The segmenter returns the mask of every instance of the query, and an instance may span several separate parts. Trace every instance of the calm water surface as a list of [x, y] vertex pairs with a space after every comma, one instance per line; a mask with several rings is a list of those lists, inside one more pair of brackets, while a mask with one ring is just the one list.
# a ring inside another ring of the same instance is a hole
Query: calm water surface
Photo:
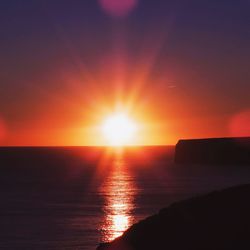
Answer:
[[[30, 149], [14, 154], [9, 148], [7, 153], [0, 148], [0, 188], [1, 199], [0, 204], [1, 227], [0, 232], [0, 249], [95, 249], [98, 243], [109, 241], [121, 235], [129, 226], [175, 201], [210, 191], [250, 181], [250, 168], [233, 166], [218, 167], [214, 166], [178, 166], [173, 164], [172, 151], [166, 148], [160, 152], [169, 157], [159, 157], [159, 153], [154, 157], [153, 149], [149, 149], [152, 155], [148, 157], [148, 150], [144, 155], [140, 150], [140, 157], [132, 160], [128, 155], [120, 153], [109, 158], [103, 156], [93, 163], [72, 152], [65, 159], [61, 154], [68, 155], [68, 150], [50, 155], [52, 149], [42, 150], [35, 152]], [[27, 162], [27, 156], [31, 159]]]

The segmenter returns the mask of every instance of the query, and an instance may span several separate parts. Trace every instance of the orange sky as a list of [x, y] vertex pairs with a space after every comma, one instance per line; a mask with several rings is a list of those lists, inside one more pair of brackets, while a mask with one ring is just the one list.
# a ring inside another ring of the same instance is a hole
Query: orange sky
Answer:
[[178, 5], [173, 1], [121, 1], [120, 5], [114, 0], [110, 6], [107, 1], [82, 1], [74, 2], [62, 0], [59, 8], [51, 2], [28, 4], [7, 4], [1, 11], [3, 20], [0, 24], [4, 36], [0, 43], [1, 61], [0, 82], [0, 145], [102, 145], [106, 143], [98, 127], [110, 114], [117, 110], [127, 112], [138, 124], [139, 128], [132, 144], [145, 145], [174, 144], [181, 138], [193, 138], [239, 136], [250, 136], [250, 81], [249, 60], [250, 54], [249, 43], [249, 12], [243, 1], [234, 2], [230, 0], [231, 4], [226, 5], [214, 0], [201, 4], [197, 1], [186, 2], [181, 0]]

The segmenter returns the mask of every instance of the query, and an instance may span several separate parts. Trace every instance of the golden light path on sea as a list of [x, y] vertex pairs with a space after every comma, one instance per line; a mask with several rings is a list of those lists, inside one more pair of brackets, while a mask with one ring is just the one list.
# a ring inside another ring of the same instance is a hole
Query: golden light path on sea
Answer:
[[103, 195], [105, 199], [104, 212], [104, 218], [103, 222], [100, 227], [102, 242], [108, 242], [118, 237], [130, 226], [134, 223], [133, 209], [135, 208], [134, 199], [138, 191], [133, 178], [132, 174], [129, 170], [128, 165], [121, 155], [120, 157], [114, 160], [112, 168], [109, 175], [106, 180], [101, 187], [100, 191]]

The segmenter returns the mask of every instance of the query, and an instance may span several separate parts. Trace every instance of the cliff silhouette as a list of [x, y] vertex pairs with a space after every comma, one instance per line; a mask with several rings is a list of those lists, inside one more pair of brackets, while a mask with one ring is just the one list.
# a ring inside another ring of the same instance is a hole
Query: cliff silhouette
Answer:
[[246, 165], [250, 164], [250, 137], [244, 137], [240, 138], [219, 138], [203, 139], [185, 140], [181, 140], [177, 143], [175, 151], [175, 162], [178, 164], [200, 164], [235, 165]]
[[166, 208], [162, 209], [159, 213], [144, 220], [134, 225], [129, 229], [119, 238], [110, 243], [102, 244], [96, 249], [101, 250], [151, 250], [155, 249], [188, 250], [215, 250], [250, 249], [250, 185], [245, 185], [211, 193], [202, 196], [175, 203]]

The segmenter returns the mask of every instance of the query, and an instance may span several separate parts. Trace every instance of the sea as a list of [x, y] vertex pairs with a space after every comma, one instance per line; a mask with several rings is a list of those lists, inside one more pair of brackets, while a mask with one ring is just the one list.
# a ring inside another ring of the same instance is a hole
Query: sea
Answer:
[[133, 147], [121, 148], [99, 147], [4, 147], [0, 148], [0, 249], [13, 250], [71, 250], [93, 250], [102, 242], [108, 242], [118, 237], [133, 224], [153, 214], [157, 213], [160, 209], [178, 201], [235, 185], [250, 183], [250, 166], [227, 165], [223, 166], [209, 165], [179, 165], [174, 163], [174, 147], [170, 146], [163, 147]]

